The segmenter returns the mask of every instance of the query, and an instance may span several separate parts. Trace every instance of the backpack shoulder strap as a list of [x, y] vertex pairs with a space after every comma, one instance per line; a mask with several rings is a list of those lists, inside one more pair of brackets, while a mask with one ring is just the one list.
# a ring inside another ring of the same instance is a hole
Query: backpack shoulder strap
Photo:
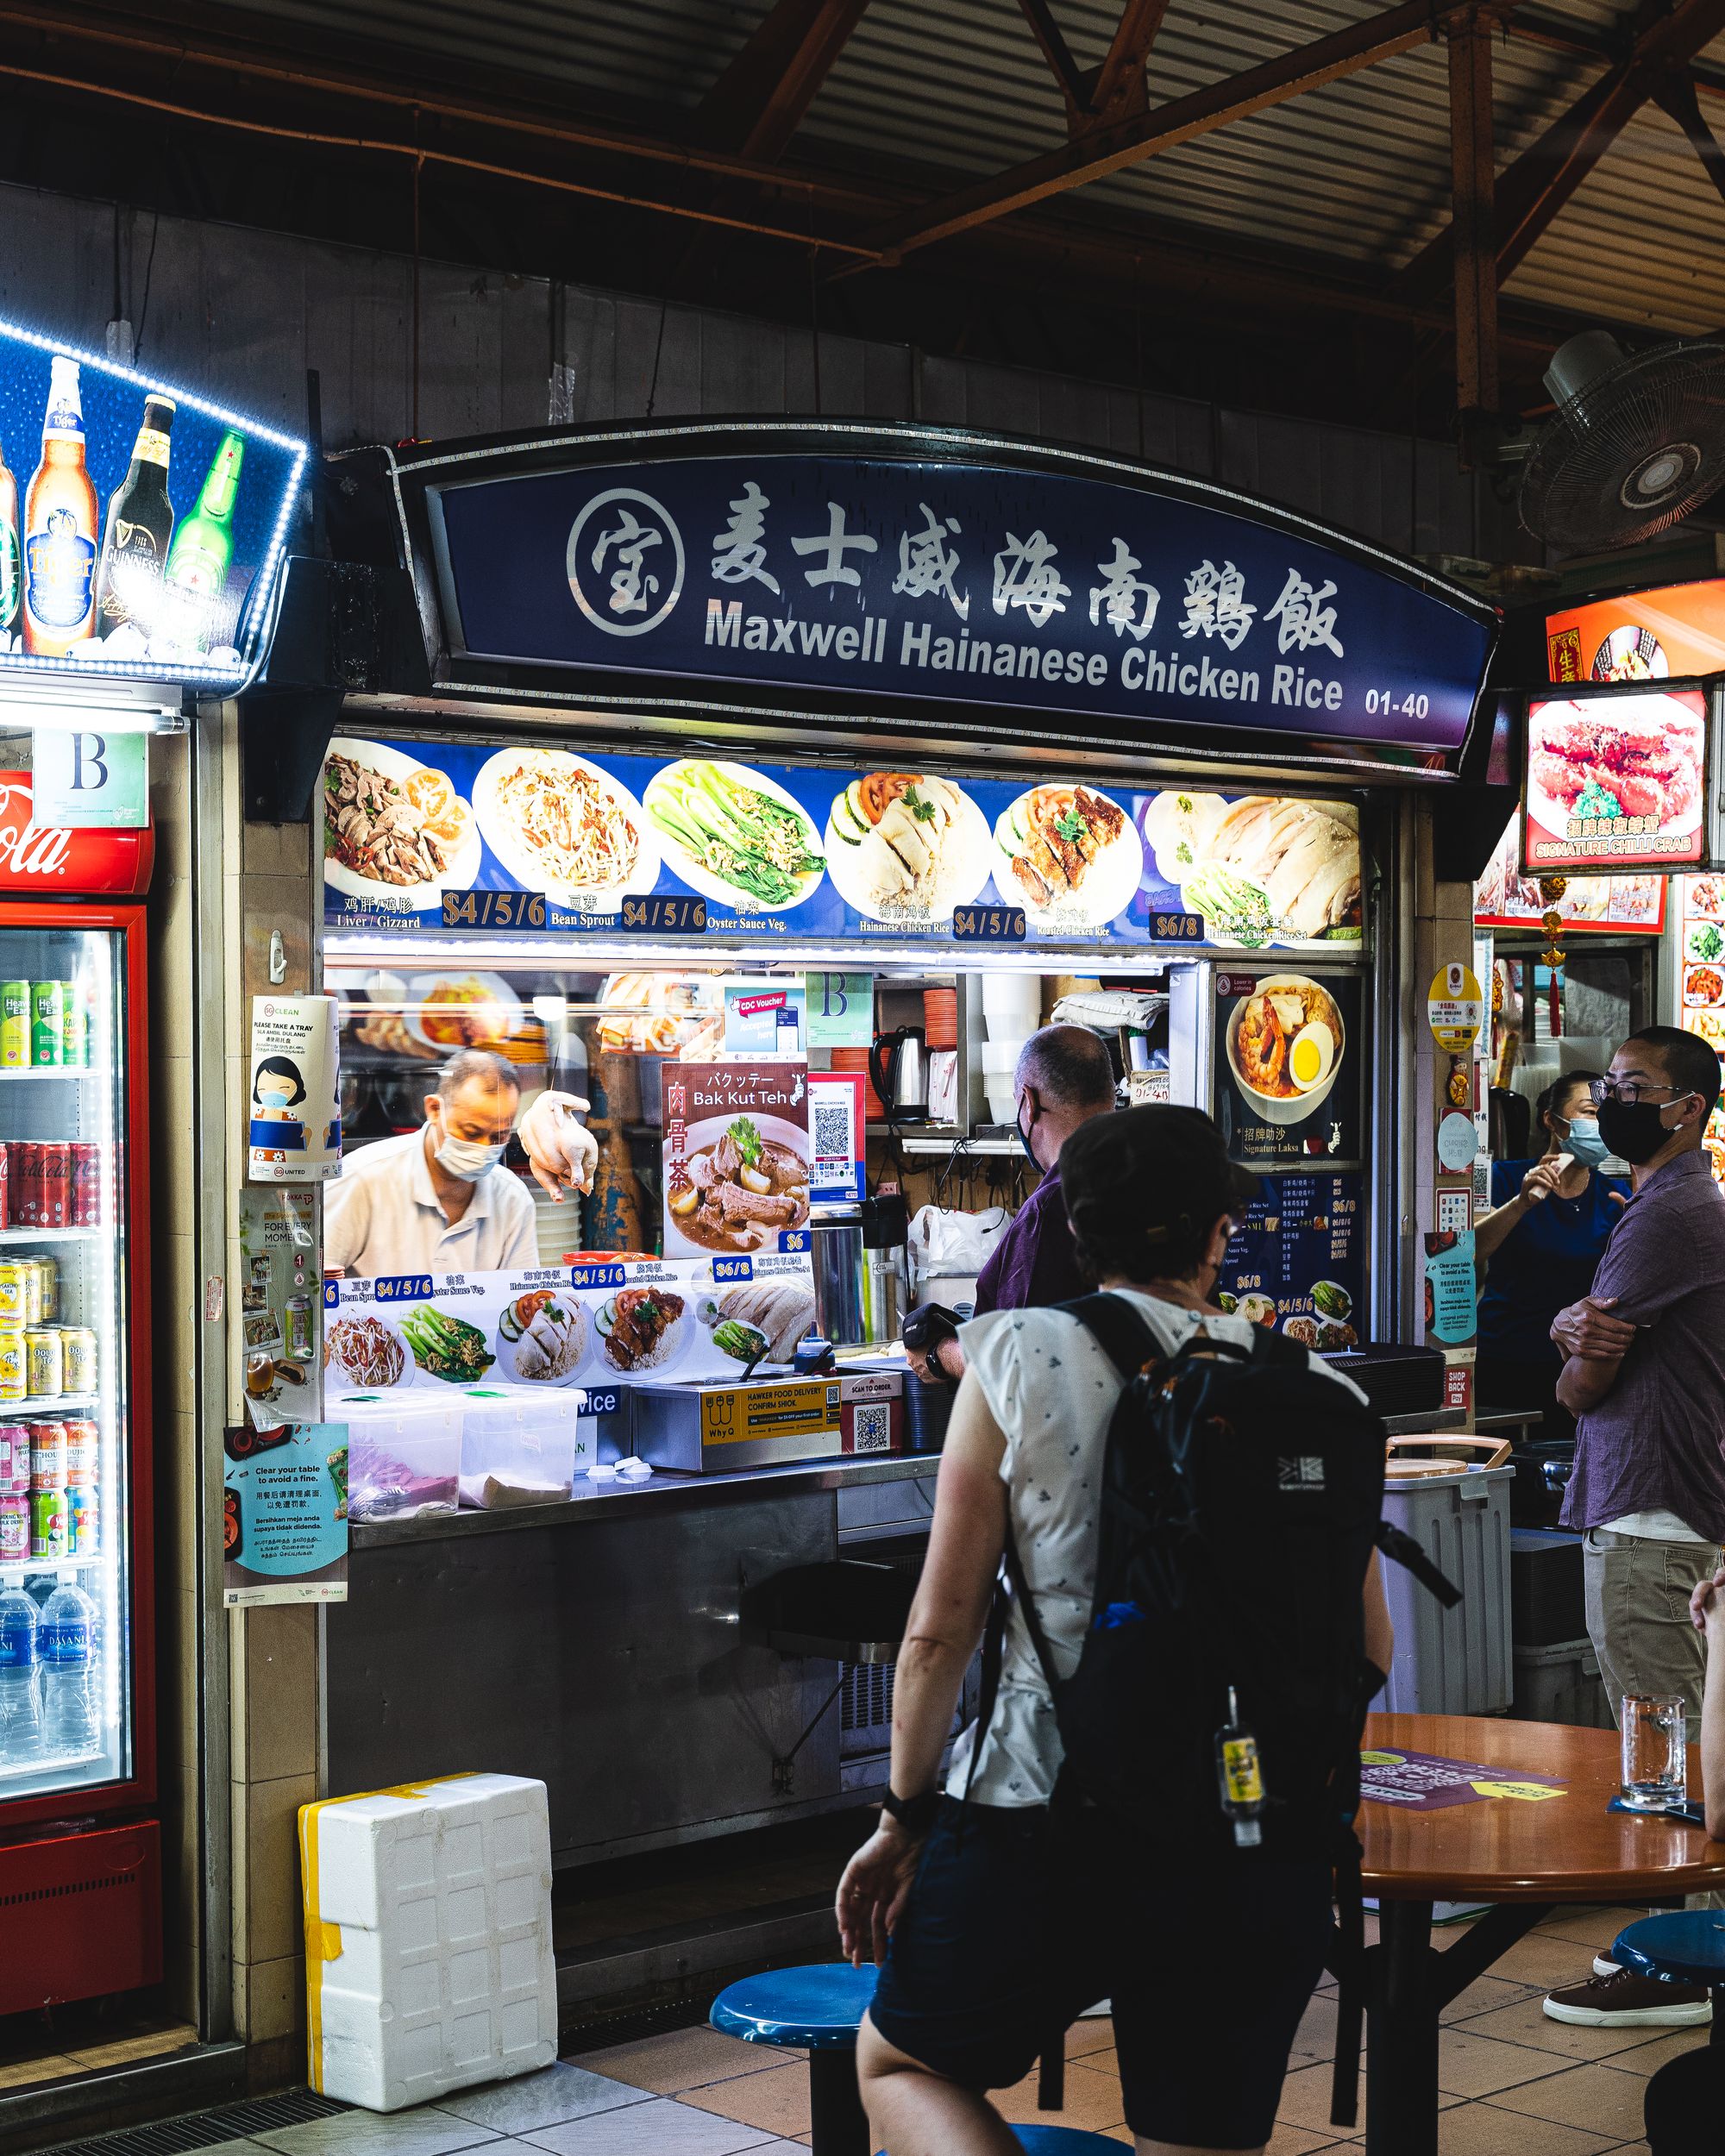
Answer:
[[1103, 1291], [1057, 1307], [1080, 1319], [1107, 1355], [1122, 1379], [1128, 1384], [1146, 1364], [1164, 1360], [1164, 1353], [1149, 1327], [1125, 1297]]
[[1022, 1613], [1039, 1664], [1052, 1696], [1057, 1697], [1063, 1683], [1056, 1666], [1051, 1645], [1026, 1580], [1008, 1516], [1003, 1554], [1006, 1572], [1017, 1605]]

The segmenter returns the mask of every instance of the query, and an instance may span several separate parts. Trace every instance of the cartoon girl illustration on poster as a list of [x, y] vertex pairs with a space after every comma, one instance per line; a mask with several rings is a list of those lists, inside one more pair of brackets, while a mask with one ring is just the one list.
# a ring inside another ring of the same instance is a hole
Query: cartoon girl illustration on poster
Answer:
[[304, 1151], [306, 1144], [304, 1125], [296, 1109], [306, 1098], [306, 1089], [299, 1066], [286, 1056], [273, 1055], [260, 1060], [254, 1075], [249, 1142], [250, 1146]]

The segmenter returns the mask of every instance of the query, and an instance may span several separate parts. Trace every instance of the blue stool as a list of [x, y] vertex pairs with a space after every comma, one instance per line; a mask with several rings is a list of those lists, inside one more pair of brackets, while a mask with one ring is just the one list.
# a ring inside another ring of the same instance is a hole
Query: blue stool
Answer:
[[1100, 2156], [1121, 2147], [1121, 2144], [1108, 2135], [1065, 2126], [1034, 2124], [1015, 2124], [1010, 2128], [1027, 2156]]
[[[854, 2056], [860, 2019], [873, 2000], [878, 1972], [871, 1965], [857, 1971], [846, 1964], [825, 1964], [773, 1970], [730, 1984], [713, 2002], [708, 2017], [713, 2028], [747, 2042], [806, 2049], [808, 2054], [812, 2156], [871, 2156], [868, 2121], [858, 2091]], [[1041, 2156], [1076, 2156], [1076, 2152], [1045, 2150]]]
[[1725, 2046], [1725, 1911], [1684, 1909], [1639, 1919], [1621, 1932], [1610, 1952], [1613, 1959], [1640, 1974], [1709, 1987], [1714, 2006], [1710, 2042], [1716, 2046]]

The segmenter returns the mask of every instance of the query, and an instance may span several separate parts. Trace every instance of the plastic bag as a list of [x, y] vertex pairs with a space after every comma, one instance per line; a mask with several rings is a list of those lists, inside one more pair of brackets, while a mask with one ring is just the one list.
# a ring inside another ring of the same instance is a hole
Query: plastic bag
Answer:
[[934, 1272], [966, 1276], [979, 1275], [1013, 1217], [1005, 1207], [993, 1206], [975, 1213], [944, 1209], [930, 1205], [920, 1208], [910, 1222], [907, 1244], [913, 1277], [921, 1279]]

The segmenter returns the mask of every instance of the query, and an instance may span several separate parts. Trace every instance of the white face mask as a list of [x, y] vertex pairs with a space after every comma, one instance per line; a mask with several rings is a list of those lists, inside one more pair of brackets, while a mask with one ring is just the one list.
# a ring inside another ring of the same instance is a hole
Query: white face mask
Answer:
[[[433, 1155], [438, 1165], [447, 1173], [462, 1181], [475, 1182], [480, 1181], [496, 1167], [506, 1150], [505, 1144], [486, 1144], [442, 1135]], [[441, 1120], [433, 1128], [442, 1132]]]

